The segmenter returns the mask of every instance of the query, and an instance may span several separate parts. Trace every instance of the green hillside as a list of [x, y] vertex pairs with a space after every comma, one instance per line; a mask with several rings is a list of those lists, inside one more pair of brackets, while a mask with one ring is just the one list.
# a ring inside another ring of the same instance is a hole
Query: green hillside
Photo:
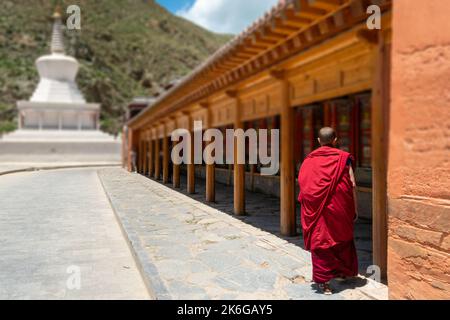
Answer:
[[65, 30], [66, 52], [76, 57], [81, 65], [77, 80], [79, 87], [89, 102], [98, 102], [102, 104], [102, 128], [114, 134], [120, 130], [124, 107], [134, 96], [147, 96], [159, 91], [162, 86], [186, 74], [213, 52], [231, 38], [227, 35], [217, 35], [171, 14], [152, 0], [72, 0], [68, 1], [42, 0], [1, 0], [0, 5], [0, 132], [14, 129], [16, 121], [15, 101], [23, 99], [29, 99], [39, 79], [34, 63], [39, 56], [48, 53], [52, 26], [51, 16], [56, 4], [61, 4], [63, 12], [69, 4], [78, 4], [81, 9], [81, 30]]

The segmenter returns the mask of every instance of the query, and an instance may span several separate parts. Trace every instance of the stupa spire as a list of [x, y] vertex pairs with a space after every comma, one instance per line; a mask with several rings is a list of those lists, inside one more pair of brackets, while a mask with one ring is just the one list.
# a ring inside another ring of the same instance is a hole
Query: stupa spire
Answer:
[[57, 6], [53, 15], [54, 22], [53, 27], [52, 37], [51, 44], [51, 52], [54, 53], [65, 53], [63, 41], [62, 30], [61, 11], [61, 7]]

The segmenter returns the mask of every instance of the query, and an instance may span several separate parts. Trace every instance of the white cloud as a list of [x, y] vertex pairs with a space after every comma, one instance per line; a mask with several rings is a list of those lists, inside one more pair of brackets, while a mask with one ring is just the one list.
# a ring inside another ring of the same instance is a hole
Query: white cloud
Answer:
[[209, 30], [220, 33], [231, 33], [235, 34], [242, 31], [278, 2], [278, 0], [195, 0], [194, 4], [190, 7], [184, 10], [180, 10], [177, 14]]

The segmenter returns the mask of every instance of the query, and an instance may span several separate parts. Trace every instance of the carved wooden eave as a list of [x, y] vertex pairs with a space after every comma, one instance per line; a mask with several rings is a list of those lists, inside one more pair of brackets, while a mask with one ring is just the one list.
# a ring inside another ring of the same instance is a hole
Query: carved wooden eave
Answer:
[[[128, 122], [128, 126], [134, 129], [143, 127], [158, 119], [187, 106], [198, 103], [214, 93], [236, 84], [276, 65], [305, 50], [350, 28], [363, 22], [368, 18], [366, 8], [373, 4], [379, 5], [383, 13], [390, 9], [392, 0], [285, 0], [280, 2], [262, 17], [211, 56], [181, 81], [144, 110], [137, 116]], [[358, 36], [370, 42], [373, 38], [371, 33], [361, 32]]]

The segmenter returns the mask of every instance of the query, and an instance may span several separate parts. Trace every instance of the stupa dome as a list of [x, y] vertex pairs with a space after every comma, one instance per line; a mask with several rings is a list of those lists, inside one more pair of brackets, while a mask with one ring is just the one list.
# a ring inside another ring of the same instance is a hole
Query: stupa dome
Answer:
[[39, 82], [29, 101], [18, 101], [17, 105], [19, 112], [18, 120], [20, 129], [33, 130], [74, 130], [78, 131], [91, 130], [98, 131], [100, 115], [100, 105], [96, 103], [87, 103], [77, 86], [76, 82], [76, 78], [79, 68], [79, 64], [75, 58], [65, 54], [63, 40], [61, 15], [58, 9], [53, 16], [54, 22], [50, 48], [51, 46], [50, 54], [39, 57], [36, 61], [36, 65], [40, 78]]
[[55, 102], [78, 103], [82, 103], [86, 102], [81, 92], [79, 91], [75, 81], [79, 68], [79, 64], [75, 58], [65, 55], [64, 46], [62, 36], [62, 28], [61, 17], [58, 11], [53, 15], [54, 21], [51, 44], [51, 54], [40, 57], [36, 61], [36, 66], [40, 77], [40, 81], [30, 100], [38, 102]]

